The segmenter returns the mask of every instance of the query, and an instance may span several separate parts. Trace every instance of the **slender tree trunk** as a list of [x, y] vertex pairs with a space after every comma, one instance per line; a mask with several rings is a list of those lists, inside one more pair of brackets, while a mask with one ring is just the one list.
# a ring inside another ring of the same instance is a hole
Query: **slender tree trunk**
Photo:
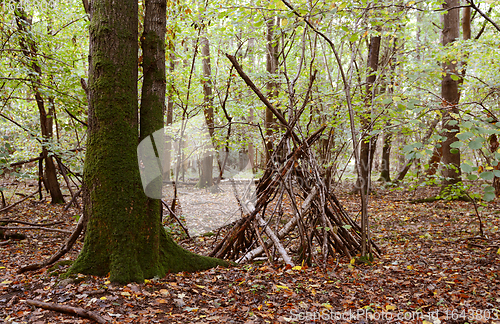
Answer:
[[[142, 283], [145, 278], [162, 277], [168, 272], [191, 271], [208, 268], [225, 262], [221, 260], [199, 256], [180, 248], [166, 233], [161, 223], [159, 201], [146, 197], [142, 188], [137, 159], [137, 144], [140, 137], [144, 138], [163, 126], [162, 114], [165, 97], [165, 84], [164, 41], [166, 0], [145, 0], [146, 10], [144, 22], [144, 32], [142, 36], [144, 77], [140, 120], [143, 124], [139, 135], [137, 90], [138, 70], [138, 2], [131, 0], [124, 0], [118, 4], [102, 0], [94, 0], [91, 7], [89, 71], [89, 114], [87, 147], [84, 169], [84, 181], [85, 199], [84, 217], [90, 219], [82, 251], [68, 273], [81, 273], [102, 276], [109, 274], [111, 281], [125, 283], [134, 281]], [[161, 175], [157, 184], [161, 186]]]
[[[382, 152], [381, 162], [382, 164], [380, 176], [380, 180], [386, 182], [391, 182], [390, 173], [390, 154], [391, 150], [393, 133], [389, 130], [385, 130], [384, 133]], [[390, 95], [394, 95], [394, 89], [396, 85], [395, 79], [396, 77], [396, 69], [398, 57], [397, 53], [398, 49], [397, 47], [398, 41], [396, 38], [393, 41], [393, 45], [392, 49], [393, 55], [390, 59], [390, 69], [389, 74], [390, 80], [390, 84], [387, 91]], [[390, 121], [387, 122], [387, 128], [391, 125]]]
[[380, 176], [380, 180], [385, 182], [389, 182], [391, 181], [390, 174], [390, 156], [392, 137], [392, 133], [388, 132], [384, 133], [384, 138], [382, 150], [382, 157], [381, 161], [382, 163]]
[[[214, 119], [213, 100], [211, 76], [210, 51], [210, 44], [208, 38], [202, 36], [201, 41], [202, 62], [203, 72], [203, 81], [202, 79], [204, 98], [204, 111], [205, 121], [207, 125], [211, 140], [213, 141], [214, 129]], [[200, 188], [205, 188], [213, 186], [213, 152], [209, 151], [203, 152], [203, 158], [201, 162], [201, 175], [197, 186]]]
[[[256, 164], [256, 160], [255, 147], [251, 139], [253, 132], [253, 126], [248, 127], [249, 131], [248, 137], [250, 138], [247, 149], [248, 151], [248, 157], [253, 174], [257, 173]], [[253, 66], [254, 62], [254, 54], [255, 42], [255, 38], [250, 38], [248, 42], [248, 47], [247, 51], [251, 66]], [[253, 124], [255, 116], [254, 115], [254, 110], [252, 105], [248, 111], [248, 123]]]
[[[279, 44], [277, 39], [274, 34], [274, 29], [276, 28], [275, 17], [274, 17], [267, 20], [266, 24], [267, 26], [267, 40], [266, 63], [266, 70], [269, 74], [271, 80], [266, 83], [267, 90], [270, 101], [278, 97], [278, 85], [275, 79], [277, 77], [278, 65], [278, 54]], [[270, 159], [273, 149], [273, 138], [277, 127], [275, 117], [271, 110], [266, 107], [265, 114], [265, 125], [267, 141], [266, 146], [267, 151], [266, 156], [266, 162]]]
[[378, 67], [381, 36], [375, 36], [370, 39], [368, 58], [367, 62], [368, 68], [366, 80], [365, 111], [365, 115], [361, 119], [364, 136], [361, 139], [360, 152], [361, 174], [357, 177], [356, 190], [363, 190], [366, 195], [370, 188], [370, 176], [372, 163], [376, 145], [376, 137], [369, 135], [372, 129], [370, 117], [372, 112], [373, 88], [376, 78], [376, 74]]
[[[489, 148], [491, 153], [497, 152], [500, 146], [497, 135], [496, 134], [492, 134], [489, 139]], [[492, 185], [495, 189], [495, 195], [496, 197], [500, 197], [500, 177], [496, 176], [495, 175], [493, 180]], [[497, 164], [497, 165], [493, 167], [495, 171], [496, 170], [500, 170], [500, 163]]]
[[357, 189], [360, 191], [362, 200], [367, 199], [362, 203], [361, 220], [361, 255], [366, 256], [371, 253], [369, 241], [369, 221], [367, 207], [368, 196], [371, 185], [371, 169], [376, 143], [376, 137], [369, 138], [372, 127], [371, 122], [373, 94], [373, 88], [376, 78], [375, 74], [378, 68], [379, 56], [381, 36], [375, 36], [370, 38], [368, 58], [367, 63], [368, 65], [366, 83], [365, 110], [365, 115], [361, 119], [364, 136], [361, 137], [360, 153], [359, 160], [360, 166], [357, 181]]
[[[458, 80], [455, 76], [455, 80], [451, 77], [457, 75], [457, 63], [455, 59], [450, 58], [443, 64], [444, 76], [441, 83], [442, 111], [443, 134], [446, 138], [442, 144], [442, 153], [443, 151], [442, 161], [444, 165], [442, 172], [444, 178], [442, 183], [443, 189], [453, 184], [460, 182], [460, 153], [458, 148], [452, 148], [453, 143], [459, 141], [456, 135], [460, 130], [456, 116], [459, 112], [457, 107], [459, 100]], [[458, 7], [460, 3], [459, 0], [447, 0], [443, 5], [443, 9], [452, 8], [444, 16], [442, 45], [447, 46], [459, 38], [459, 11]]]
[[39, 113], [41, 133], [42, 133], [42, 156], [45, 163], [45, 168], [43, 174], [43, 181], [51, 196], [51, 203], [64, 203], [64, 198], [59, 185], [55, 165], [52, 157], [46, 146], [51, 139], [53, 134], [53, 117], [55, 113], [54, 106], [50, 106], [48, 115], [45, 107], [45, 103], [42, 95], [40, 91], [42, 70], [37, 60], [37, 48], [36, 44], [30, 35], [31, 25], [31, 21], [26, 14], [23, 7], [20, 4], [16, 10], [16, 20], [18, 28], [21, 34], [20, 43], [21, 48], [25, 57], [29, 62], [30, 67], [34, 73], [31, 74], [30, 77]]
[[[171, 180], [171, 169], [173, 149], [172, 144], [172, 140], [169, 135], [166, 135], [165, 156], [165, 161], [163, 171], [163, 178], [166, 182]], [[171, 126], [173, 122], [173, 114], [174, 102], [173, 98], [174, 94], [173, 89], [173, 81], [174, 80], [170, 79], [170, 85], [167, 89], [167, 98], [166, 121], [166, 127]], [[175, 49], [172, 38], [169, 42], [170, 55], [169, 56], [169, 70], [171, 76], [175, 70], [175, 55], [174, 53]]]

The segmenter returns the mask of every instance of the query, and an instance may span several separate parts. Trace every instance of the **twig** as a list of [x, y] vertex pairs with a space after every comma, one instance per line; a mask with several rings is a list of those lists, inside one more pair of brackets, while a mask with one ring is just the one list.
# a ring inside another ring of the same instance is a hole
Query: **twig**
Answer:
[[259, 248], [265, 252], [269, 262], [272, 266], [273, 262], [273, 259], [264, 241], [263, 240], [258, 227], [256, 223], [254, 222], [252, 222], [254, 229], [255, 232], [260, 245], [260, 247]]
[[92, 320], [98, 323], [103, 324], [108, 323], [105, 319], [99, 315], [93, 312], [86, 310], [82, 308], [56, 304], [54, 303], [48, 303], [34, 300], [26, 299], [26, 303], [33, 306], [49, 310], [55, 311], [72, 315], [76, 315], [84, 318]]
[[70, 202], [67, 203], [63, 210], [63, 211], [67, 211], [71, 205], [75, 200], [75, 204], [76, 202], [77, 197], [81, 194], [82, 190], [83, 189], [78, 189], [80, 190], [76, 192], [70, 201]]
[[37, 161], [43, 158], [39, 156], [40, 157], [37, 157], [27, 160], [17, 162], [13, 163], [10, 164], [10, 167], [13, 167], [22, 165], [33, 162]]
[[56, 161], [66, 183], [69, 191], [72, 197], [71, 202], [74, 202], [75, 208], [76, 206], [79, 210], [80, 208], [80, 207], [78, 203], [74, 197], [75, 197], [75, 193], [74, 193], [70, 183], [69, 179], [67, 175], [66, 169], [68, 169], [64, 165], [61, 160], [58, 156], [55, 156]]
[[48, 226], [57, 225], [63, 223], [63, 221], [59, 221], [55, 222], [42, 224], [32, 223], [24, 221], [7, 219], [0, 219], [0, 223], [17, 223], [26, 225], [37, 226]]
[[469, 2], [471, 7], [476, 11], [484, 18], [489, 22], [500, 32], [500, 26], [495, 23], [491, 18], [480, 9], [476, 6], [473, 0], [467, 0], [467, 2]]
[[479, 224], [479, 232], [481, 237], [484, 237], [484, 234], [482, 220], [479, 213], [477, 205], [476, 200], [468, 194], [468, 192], [462, 189], [460, 190], [472, 201]]
[[9, 244], [12, 240], [9, 239], [9, 240], [1, 242], [0, 241], [0, 246]]
[[16, 227], [0, 226], [0, 229], [7, 230], [42, 230], [54, 232], [68, 233], [72, 233], [69, 231], [60, 229], [48, 228], [41, 226], [32, 226]]
[[161, 201], [162, 203], [167, 209], [170, 214], [170, 216], [174, 218], [182, 228], [186, 234], [189, 239], [191, 239], [191, 237], [189, 233], [187, 228], [183, 225], [181, 221], [177, 216], [173, 210], [169, 207], [167, 203], [162, 200]]
[[55, 254], [49, 259], [41, 263], [34, 264], [22, 267], [16, 273], [23, 273], [29, 271], [37, 270], [52, 264], [58, 260], [71, 249], [74, 244], [81, 233], [84, 226], [86, 222], [87, 218], [81, 215], [80, 219], [71, 235], [66, 242], [56, 254]]
[[282, 257], [284, 262], [292, 267], [294, 266], [294, 264], [283, 246], [280, 241], [277, 235], [272, 230], [266, 223], [259, 214], [258, 215], [257, 213], [256, 218], [259, 223], [259, 225], [264, 227], [265, 225], [265, 231], [268, 236], [272, 241], [279, 253]]
[[1, 209], [0, 208], [0, 212], [8, 211], [9, 210], [15, 206], [21, 203], [27, 199], [32, 197], [38, 193], [38, 189], [37, 191], [33, 193], [28, 196], [25, 197], [19, 201], [15, 203]]
[[277, 118], [287, 129], [291, 131], [291, 134], [297, 142], [301, 142], [297, 135], [291, 129], [288, 123], [281, 113], [276, 109], [262, 93], [255, 85], [250, 78], [246, 75], [234, 56], [227, 54], [225, 55], [230, 61], [237, 71], [240, 76], [266, 106]]

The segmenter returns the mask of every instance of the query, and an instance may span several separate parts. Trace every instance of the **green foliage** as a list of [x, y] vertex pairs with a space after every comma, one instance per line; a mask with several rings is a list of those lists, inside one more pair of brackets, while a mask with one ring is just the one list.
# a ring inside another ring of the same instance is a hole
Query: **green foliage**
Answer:
[[[461, 98], [459, 113], [454, 117], [460, 128], [457, 141], [451, 145], [453, 152], [460, 152], [462, 159], [461, 171], [465, 180], [489, 182], [496, 175], [493, 169], [500, 162], [500, 151], [490, 152], [487, 139], [493, 134], [500, 135], [498, 82], [500, 67], [500, 35], [487, 24], [480, 38], [474, 39], [483, 26], [483, 21], [474, 20], [471, 40], [458, 40], [446, 47], [440, 46], [440, 22], [442, 1], [421, 2], [397, 8], [380, 1], [371, 2], [360, 0], [316, 3], [313, 7], [306, 0], [292, 3], [299, 14], [305, 15], [316, 29], [331, 40], [338, 52], [343, 68], [347, 73], [355, 120], [355, 131], [362, 132], [364, 119], [370, 121], [369, 138], [381, 137], [385, 134], [393, 134], [392, 155], [417, 160], [424, 169], [433, 151], [444, 138], [439, 122], [428, 140], [424, 139], [433, 121], [443, 117], [440, 89], [443, 62], [457, 61], [458, 71], [450, 77], [460, 82]], [[315, 148], [325, 159], [321, 164], [335, 167], [343, 179], [353, 178], [351, 138], [344, 86], [339, 75], [340, 71], [330, 46], [279, 0], [264, 2], [168, 2], [166, 41], [167, 51], [167, 90], [173, 106], [173, 123], [202, 114], [204, 104], [203, 85], [208, 81], [203, 77], [200, 39], [207, 36], [211, 45], [211, 82], [214, 94], [215, 130], [213, 142], [217, 150], [226, 146], [232, 151], [244, 151], [253, 144], [258, 167], [264, 168], [264, 140], [267, 136], [263, 122], [265, 107], [234, 71], [224, 53], [235, 54], [244, 70], [258, 87], [290, 120], [302, 105], [312, 72], [319, 71], [298, 126], [303, 137], [325, 124], [331, 132], [323, 139], [331, 144], [324, 153], [319, 143]], [[86, 122], [87, 99], [80, 83], [80, 78], [87, 79], [87, 69], [89, 20], [79, 1], [58, 2], [51, 6], [37, 1], [26, 1], [25, 11], [32, 19], [32, 27], [24, 34], [19, 31], [12, 8], [18, 2], [12, 1], [2, 9], [0, 36], [5, 49], [0, 52], [0, 65], [2, 113], [21, 124], [22, 128], [0, 116], [0, 134], [8, 134], [10, 144], [16, 151], [6, 154], [6, 146], [0, 141], [0, 170], [8, 163], [31, 158], [39, 154], [43, 140], [40, 134], [39, 117], [29, 78], [33, 76], [32, 62], [38, 63], [41, 69], [39, 90], [48, 106], [51, 99], [55, 107], [53, 137], [44, 144], [54, 154], [59, 155], [73, 171], [81, 173], [84, 150], [69, 151], [84, 146], [86, 128], [69, 114]], [[366, 106], [366, 76], [374, 72], [366, 68], [367, 51], [370, 38], [378, 35], [382, 37], [379, 68], [371, 107]], [[270, 75], [266, 70], [267, 20], [275, 17], [274, 35], [279, 47], [278, 75]], [[29, 36], [37, 45], [37, 55], [27, 58], [21, 50], [20, 41]], [[272, 81], [279, 84], [277, 96], [271, 98], [265, 87]], [[489, 16], [494, 20], [500, 17], [499, 9], [494, 6]], [[277, 140], [284, 129], [277, 128], [272, 138]], [[228, 115], [232, 121], [231, 133], [228, 139]]]

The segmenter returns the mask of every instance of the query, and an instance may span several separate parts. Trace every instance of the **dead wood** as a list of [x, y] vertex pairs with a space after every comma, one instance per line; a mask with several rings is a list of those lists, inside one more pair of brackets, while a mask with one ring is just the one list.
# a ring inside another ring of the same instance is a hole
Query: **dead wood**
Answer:
[[[321, 169], [312, 148], [326, 127], [322, 127], [304, 140], [300, 139], [295, 128], [296, 123], [308, 102], [309, 93], [315, 78], [315, 72], [311, 77], [310, 84], [302, 106], [288, 122], [283, 116], [260, 91], [244, 72], [234, 56], [226, 55], [240, 76], [266, 106], [277, 118], [286, 130], [268, 162], [265, 172], [257, 184], [255, 197], [249, 201], [242, 201], [237, 197], [241, 212], [246, 216], [236, 222], [231, 229], [212, 251], [211, 256], [235, 260], [239, 263], [248, 261], [265, 252], [271, 263], [277, 255], [288, 265], [292, 267], [295, 262], [292, 258], [290, 252], [298, 252], [297, 262], [305, 261], [309, 264], [312, 260], [319, 261], [315, 254], [318, 246], [321, 251], [321, 258], [325, 269], [328, 256], [336, 253], [349, 258], [361, 252], [361, 228], [348, 214], [323, 179]], [[280, 225], [282, 216], [276, 214], [276, 209], [281, 208], [285, 191], [292, 206], [293, 216], [284, 226]], [[379, 255], [380, 249], [369, 239], [375, 255]], [[266, 214], [266, 210], [271, 202], [275, 203], [272, 211]], [[278, 152], [288, 151], [286, 157], [278, 156]], [[294, 228], [298, 228], [298, 233], [290, 234]], [[300, 203], [300, 197], [304, 197], [304, 201]], [[290, 247], [295, 245], [296, 251]], [[273, 253], [268, 249], [273, 248]]]
[[72, 194], [72, 199], [66, 205], [63, 210], [63, 211], [67, 211], [73, 202], [74, 203], [79, 207], [79, 206], [76, 201], [77, 197], [81, 194], [82, 190], [81, 187], [73, 196]]
[[28, 271], [32, 271], [40, 269], [50, 265], [57, 261], [70, 250], [78, 238], [82, 231], [86, 222], [86, 218], [83, 216], [81, 216], [76, 226], [71, 235], [65, 243], [58, 252], [54, 254], [51, 258], [41, 263], [34, 264], [22, 267], [16, 273], [23, 273]]
[[[175, 213], [172, 208], [168, 206], [168, 205], [165, 201], [161, 200], [162, 205], [168, 210], [169, 214], [169, 216], [175, 219], [176, 221], [181, 227], [187, 236], [188, 239], [191, 239], [191, 237], [188, 230], [184, 225], [182, 222]], [[172, 203], [172, 206], [175, 207], [174, 203]]]
[[42, 230], [51, 232], [70, 233], [72, 232], [70, 231], [60, 229], [50, 228], [49, 228], [41, 226], [17, 226], [19, 227], [0, 226], [0, 229], [5, 230]]
[[37, 226], [50, 226], [57, 225], [63, 223], [63, 221], [59, 221], [55, 222], [47, 223], [40, 224], [17, 220], [7, 219], [0, 219], [0, 223], [17, 223], [26, 225]]
[[98, 323], [108, 323], [105, 319], [99, 315], [91, 311], [86, 310], [82, 308], [64, 305], [58, 305], [60, 304], [41, 302], [41, 301], [26, 299], [26, 303], [33, 306], [49, 310], [51, 310], [72, 315], [76, 315], [84, 318], [92, 320]]
[[9, 244], [9, 243], [13, 241], [9, 239], [9, 240], [1, 242], [0, 241], [0, 246]]
[[16, 202], [8, 206], [1, 209], [0, 208], [0, 212], [2, 212], [7, 211], [11, 209], [17, 205], [21, 203], [29, 198], [33, 197], [37, 192], [38, 194], [38, 189], [37, 191], [25, 197], [19, 201]]

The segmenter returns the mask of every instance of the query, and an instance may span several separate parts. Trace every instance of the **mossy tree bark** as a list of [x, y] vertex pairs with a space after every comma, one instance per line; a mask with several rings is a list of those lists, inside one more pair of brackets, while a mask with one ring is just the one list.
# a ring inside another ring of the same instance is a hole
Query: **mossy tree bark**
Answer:
[[133, 0], [124, 0], [117, 4], [102, 0], [95, 0], [92, 4], [90, 31], [89, 104], [88, 139], [84, 170], [85, 207], [83, 216], [89, 219], [83, 250], [68, 272], [106, 276], [109, 272], [111, 281], [120, 283], [137, 282], [156, 276], [163, 277], [167, 272], [194, 271], [227, 264], [222, 260], [200, 256], [183, 249], [168, 236], [162, 226], [159, 201], [147, 198], [142, 189], [136, 156], [138, 139], [146, 137], [163, 126], [162, 114], [165, 97], [165, 62], [164, 41], [166, 6], [165, 0], [146, 0], [145, 30], [142, 37], [144, 77], [141, 112], [141, 135], [138, 129], [137, 81], [138, 77], [138, 2]]

